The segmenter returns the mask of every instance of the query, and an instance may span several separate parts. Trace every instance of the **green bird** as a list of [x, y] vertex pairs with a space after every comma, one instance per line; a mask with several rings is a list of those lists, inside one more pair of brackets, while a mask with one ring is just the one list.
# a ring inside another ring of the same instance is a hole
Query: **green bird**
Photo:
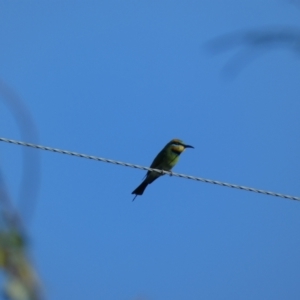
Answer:
[[[151, 168], [162, 170], [169, 171], [176, 165], [179, 159], [180, 154], [187, 148], [195, 148], [191, 145], [187, 145], [181, 140], [177, 139], [173, 139], [168, 143], [166, 145], [158, 154], [153, 161], [150, 167]], [[148, 171], [145, 180], [131, 193], [136, 195], [132, 201], [134, 201], [137, 196], [143, 194], [146, 187], [159, 177], [165, 175], [154, 171]]]

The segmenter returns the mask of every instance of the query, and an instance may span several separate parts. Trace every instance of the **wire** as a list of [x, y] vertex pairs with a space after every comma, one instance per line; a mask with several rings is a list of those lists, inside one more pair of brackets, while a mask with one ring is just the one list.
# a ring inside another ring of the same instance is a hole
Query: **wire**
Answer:
[[107, 163], [110, 163], [123, 166], [149, 171], [154, 171], [162, 174], [166, 174], [177, 177], [198, 181], [232, 188], [258, 193], [287, 199], [300, 201], [300, 197], [297, 197], [273, 192], [249, 187], [232, 184], [203, 178], [182, 174], [170, 172], [171, 171], [160, 170], [142, 166], [134, 164], [98, 157], [60, 149], [39, 145], [10, 139], [2, 138], [0, 136], [0, 141], [13, 144], [18, 145], [34, 148], [42, 150], [48, 151], [79, 157]]

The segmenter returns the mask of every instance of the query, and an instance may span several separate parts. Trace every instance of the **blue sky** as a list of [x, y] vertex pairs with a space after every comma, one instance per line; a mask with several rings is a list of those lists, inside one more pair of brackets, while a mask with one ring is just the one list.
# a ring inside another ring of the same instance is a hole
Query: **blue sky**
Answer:
[[[257, 57], [232, 80], [222, 75], [222, 69], [237, 52], [236, 48], [214, 56], [204, 47], [209, 40], [233, 32], [282, 26], [299, 27], [300, 9], [287, 1], [236, 1], [60, 1], [0, 2], [0, 78], [22, 98], [33, 116], [39, 135], [40, 144], [148, 166], [156, 155], [169, 140], [176, 137], [196, 147], [184, 153], [174, 171], [187, 174], [300, 196], [299, 180], [300, 70], [299, 56], [285, 48], [275, 49]], [[142, 181], [143, 171], [31, 149], [30, 154], [41, 156], [41, 169], [38, 202], [28, 228], [31, 239], [31, 255], [43, 282], [48, 299], [162, 300], [199, 299], [300, 299], [299, 277], [300, 273], [299, 247], [300, 203], [292, 201], [166, 176], [149, 186], [144, 195], [133, 202], [131, 192]], [[0, 163], [12, 196], [18, 201], [22, 167], [22, 147], [0, 143]], [[9, 109], [0, 102], [0, 137], [21, 139], [20, 131]]]

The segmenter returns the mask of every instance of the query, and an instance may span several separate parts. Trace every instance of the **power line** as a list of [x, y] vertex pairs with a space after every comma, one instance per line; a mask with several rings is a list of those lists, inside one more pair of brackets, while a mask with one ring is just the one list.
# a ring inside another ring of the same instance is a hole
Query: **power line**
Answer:
[[0, 136], [0, 141], [13, 144], [18, 145], [49, 151], [78, 157], [109, 163], [148, 171], [154, 171], [162, 174], [166, 174], [177, 177], [198, 181], [213, 184], [232, 188], [258, 193], [287, 199], [300, 201], [300, 197], [298, 197], [282, 194], [264, 190], [243, 186], [222, 182], [203, 178], [182, 174], [170, 172], [170, 171], [159, 170], [151, 168], [129, 163], [127, 163], [110, 159], [103, 158], [65, 150], [44, 146], [10, 139], [2, 138]]

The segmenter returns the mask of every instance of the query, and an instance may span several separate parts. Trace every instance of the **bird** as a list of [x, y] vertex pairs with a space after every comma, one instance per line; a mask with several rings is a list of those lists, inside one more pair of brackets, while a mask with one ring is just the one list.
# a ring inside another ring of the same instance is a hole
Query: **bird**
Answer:
[[[182, 140], [176, 138], [168, 142], [162, 150], [158, 154], [153, 161], [150, 167], [151, 168], [162, 170], [169, 171], [176, 165], [179, 159], [180, 154], [187, 148], [194, 148], [193, 146], [185, 144]], [[137, 196], [143, 194], [147, 186], [164, 174], [159, 173], [154, 171], [148, 171], [143, 182], [131, 193], [136, 195], [132, 201], [134, 201]]]

